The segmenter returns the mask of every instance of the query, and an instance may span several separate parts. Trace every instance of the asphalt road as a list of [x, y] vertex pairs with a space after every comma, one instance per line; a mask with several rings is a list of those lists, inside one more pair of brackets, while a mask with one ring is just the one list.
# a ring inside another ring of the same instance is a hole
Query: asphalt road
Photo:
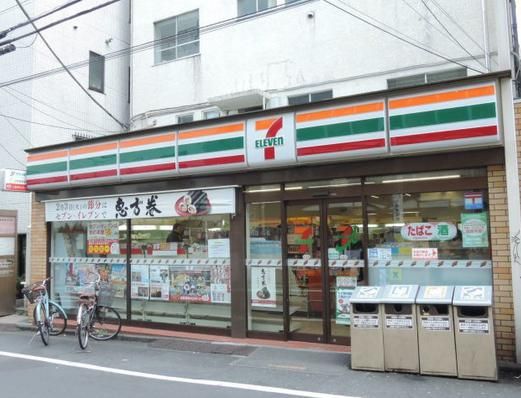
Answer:
[[516, 374], [503, 374], [499, 383], [460, 380], [447, 378], [400, 374], [362, 372], [350, 371], [346, 354], [300, 350], [236, 346], [203, 342], [190, 342], [171, 339], [152, 341], [132, 341], [118, 340], [106, 342], [89, 341], [88, 351], [81, 351], [74, 335], [51, 337], [51, 345], [45, 348], [37, 335], [34, 339], [31, 332], [2, 332], [0, 334], [0, 398], [13, 398], [38, 396], [58, 398], [123, 397], [128, 398], [159, 397], [287, 397], [291, 396], [325, 398], [343, 397], [391, 398], [420, 397], [465, 398], [487, 397], [516, 398], [521, 397], [521, 379], [515, 379]]

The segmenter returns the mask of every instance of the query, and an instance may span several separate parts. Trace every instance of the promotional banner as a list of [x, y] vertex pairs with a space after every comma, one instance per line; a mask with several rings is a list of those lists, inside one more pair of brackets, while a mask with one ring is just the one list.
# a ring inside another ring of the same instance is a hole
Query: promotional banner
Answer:
[[126, 273], [127, 271], [126, 264], [112, 264], [111, 273], [112, 286], [114, 290], [114, 298], [126, 298], [126, 285], [127, 277]]
[[211, 281], [210, 270], [195, 270], [191, 271], [181, 270], [171, 267], [170, 272], [170, 301], [173, 302], [196, 303], [210, 303]]
[[185, 217], [212, 214], [226, 214], [235, 213], [235, 190], [231, 187], [222, 189], [200, 190], [194, 190], [182, 192], [160, 193], [150, 193], [135, 195], [127, 195], [75, 200], [45, 202], [46, 221], [108, 220], [169, 217], [181, 216]]
[[430, 223], [413, 223], [405, 224], [401, 229], [401, 236], [408, 241], [444, 241], [453, 239], [457, 233], [457, 228], [454, 224], [446, 222], [434, 222]]
[[276, 307], [276, 269], [272, 267], [251, 267], [251, 305], [257, 307], [269, 307], [273, 308]]
[[131, 298], [136, 299], [142, 299], [149, 300], [149, 270], [148, 266], [144, 265], [131, 265]]
[[211, 269], [211, 303], [231, 304], [231, 270], [229, 265], [214, 265]]
[[119, 255], [119, 222], [115, 221], [110, 221], [108, 222], [92, 222], [88, 224], [87, 237], [87, 254], [99, 255], [97, 254], [106, 255], [110, 254], [115, 255]]
[[485, 248], [489, 246], [488, 237], [488, 212], [484, 212], [480, 213], [461, 213], [462, 246], [465, 248]]
[[350, 276], [336, 276], [336, 323], [339, 324], [349, 325], [351, 323], [350, 300], [351, 296], [352, 296], [357, 285], [357, 278]]
[[169, 301], [170, 274], [169, 270], [169, 266], [162, 266], [150, 265], [150, 300], [165, 301]]

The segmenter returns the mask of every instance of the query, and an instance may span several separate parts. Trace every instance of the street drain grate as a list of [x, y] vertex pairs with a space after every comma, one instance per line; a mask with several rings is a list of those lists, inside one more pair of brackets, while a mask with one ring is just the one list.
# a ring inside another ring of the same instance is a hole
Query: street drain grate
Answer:
[[256, 350], [256, 347], [248, 346], [221, 344], [187, 340], [172, 340], [162, 339], [160, 340], [155, 340], [148, 345], [152, 348], [156, 348], [180, 351], [227, 355], [248, 356]]

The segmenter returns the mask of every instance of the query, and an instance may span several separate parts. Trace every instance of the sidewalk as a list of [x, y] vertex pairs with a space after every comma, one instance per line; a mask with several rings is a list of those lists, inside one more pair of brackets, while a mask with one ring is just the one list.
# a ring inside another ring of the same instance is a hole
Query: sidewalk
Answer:
[[[226, 336], [220, 336], [197, 333], [147, 328], [131, 326], [123, 326], [121, 331], [118, 337], [125, 340], [137, 340], [141, 341], [146, 340], [154, 340], [160, 338], [172, 338], [238, 345], [306, 350], [325, 351], [329, 352], [346, 353], [350, 353], [350, 347], [346, 346], [314, 343], [291, 341], [281, 341], [247, 338], [234, 338]], [[34, 327], [30, 318], [24, 315], [13, 314], [8, 316], [0, 317], [0, 331], [32, 330]], [[74, 319], [69, 319], [67, 329], [73, 332], [76, 323]]]

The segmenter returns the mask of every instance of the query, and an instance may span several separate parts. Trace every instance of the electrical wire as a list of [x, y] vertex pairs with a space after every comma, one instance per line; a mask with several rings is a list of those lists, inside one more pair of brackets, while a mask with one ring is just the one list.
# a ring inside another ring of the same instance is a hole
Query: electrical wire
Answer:
[[74, 129], [79, 131], [83, 131], [98, 135], [100, 136], [108, 134], [110, 132], [106, 132], [106, 134], [100, 134], [95, 131], [86, 129], [73, 124], [58, 118], [40, 109], [33, 104], [28, 103], [23, 100], [19, 98], [13, 93], [9, 92], [6, 88], [3, 88], [3, 91], [7, 93], [17, 100], [23, 104], [36, 111], [58, 122], [62, 123], [66, 125], [71, 126], [71, 128], [63, 127], [69, 129]]
[[9, 33], [15, 30], [28, 25], [32, 22], [35, 22], [39, 20], [55, 13], [71, 6], [83, 0], [73, 0], [69, 2], [60, 6], [58, 6], [51, 10], [43, 13], [33, 18], [29, 21], [22, 22], [0, 32], [0, 37], [5, 37]]
[[[261, 13], [251, 14], [238, 18], [231, 18], [206, 25], [202, 27], [191, 29], [186, 31], [181, 34], [176, 34], [159, 39], [146, 42], [109, 53], [103, 55], [107, 61], [124, 56], [138, 53], [152, 48], [159, 44], [179, 37], [183, 35], [189, 35], [197, 31], [201, 35], [219, 30], [230, 26], [248, 22], [254, 19], [264, 17], [272, 13], [299, 6], [312, 2], [317, 0], [304, 0], [299, 2], [278, 5], [270, 8]], [[58, 73], [63, 72], [63, 68], [59, 67], [46, 71], [0, 83], [0, 87], [4, 87], [35, 79], [46, 77]], [[71, 70], [83, 67], [89, 64], [89, 59], [70, 64], [67, 67]]]
[[[366, 17], [370, 19], [381, 26], [383, 26], [393, 31], [397, 34], [408, 39], [413, 42], [432, 51], [437, 52], [437, 50], [433, 48], [428, 46], [412, 37], [407, 35], [395, 28], [373, 17], [368, 14], [361, 11], [350, 5], [343, 0], [337, 0], [342, 3], [347, 7], [361, 15]], [[445, 54], [439, 53], [445, 56]]]
[[[48, 42], [38, 30], [34, 23], [31, 20], [31, 24], [42, 40], [46, 46], [56, 59], [69, 75], [72, 79], [89, 98], [124, 130], [128, 129], [127, 125], [120, 121], [88, 92], [76, 78], [59, 57], [54, 51]], [[21, 4], [19, 0], [15, 0], [24, 14], [29, 21], [30, 17], [26, 11]], [[114, 3], [120, 0], [113, 0], [104, 4], [106, 5]]]
[[[39, 33], [50, 28], [63, 23], [67, 21], [71, 20], [100, 9], [110, 5], [121, 0], [112, 0], [107, 2], [86, 10], [80, 12], [61, 19], [48, 24], [40, 28], [38, 28], [34, 25], [34, 21], [26, 13], [24, 8], [25, 15], [29, 22], [26, 24], [32, 24], [34, 31], [29, 32], [15, 37], [11, 39], [3, 40], [5, 41], [0, 42], [0, 46], [7, 45], [22, 39]], [[74, 0], [77, 1], [82, 1], [80, 0]]]
[[20, 135], [31, 147], [32, 145], [32, 144], [18, 128], [12, 123], [10, 119], [4, 117], [4, 120]]
[[465, 68], [475, 71], [476, 73], [483, 74], [483, 72], [472, 67], [459, 62], [452, 59], [436, 52], [428, 49], [422, 46], [416, 44], [398, 35], [388, 31], [381, 27], [335, 4], [328, 0], [321, 0], [326, 3], [351, 16], [383, 32], [390, 35], [395, 38], [430, 54], [436, 56], [445, 60], [451, 63], [453, 63]]
[[430, 0], [445, 16], [463, 32], [481, 51], [485, 52], [485, 50], [481, 45], [481, 44], [474, 39], [470, 34], [468, 34], [464, 28], [441, 6], [440, 6], [438, 2], [434, 0]]
[[432, 10], [428, 5], [425, 0], [421, 0], [421, 1], [424, 6], [435, 19], [439, 24], [447, 33], [458, 46], [470, 56], [480, 65], [488, 72], [489, 71], [485, 65], [480, 61], [472, 54], [470, 52], [467, 48], [463, 46], [449, 30], [442, 22]]
[[26, 164], [23, 163], [16, 158], [2, 143], [0, 143], [0, 147], [14, 160], [19, 164], [24, 167], [25, 170]]
[[35, 35], [31, 43], [25, 46], [20, 46], [19, 44], [16, 48], [18, 49], [25, 48], [23, 49], [27, 48], [32, 47], [36, 41], [38, 37], [39, 36]]
[[[9, 119], [36, 125], [65, 130], [76, 131], [79, 129], [71, 128], [67, 128], [67, 127], [50, 124], [37, 122], [12, 116], [1, 113], [0, 112], [0, 116]], [[90, 132], [91, 131], [83, 130], [82, 131]]]
[[[17, 8], [18, 8], [18, 4], [17, 6], [16, 4], [12, 6], [0, 11], [0, 15], [7, 12], [12, 9]], [[31, 2], [33, 0], [26, 0], [21, 2], [23, 3], [21, 4], [26, 4]]]
[[[32, 96], [24, 93], [12, 87], [5, 87], [4, 90], [10, 90], [15, 92], [20, 95], [33, 101], [49, 108], [59, 113], [61, 113], [80, 122], [89, 124], [94, 127], [100, 131], [104, 131], [108, 133], [116, 133], [116, 131], [108, 131], [102, 127], [86, 120], [84, 120], [74, 115], [57, 108], [51, 105]], [[86, 131], [83, 128], [82, 131]]]

